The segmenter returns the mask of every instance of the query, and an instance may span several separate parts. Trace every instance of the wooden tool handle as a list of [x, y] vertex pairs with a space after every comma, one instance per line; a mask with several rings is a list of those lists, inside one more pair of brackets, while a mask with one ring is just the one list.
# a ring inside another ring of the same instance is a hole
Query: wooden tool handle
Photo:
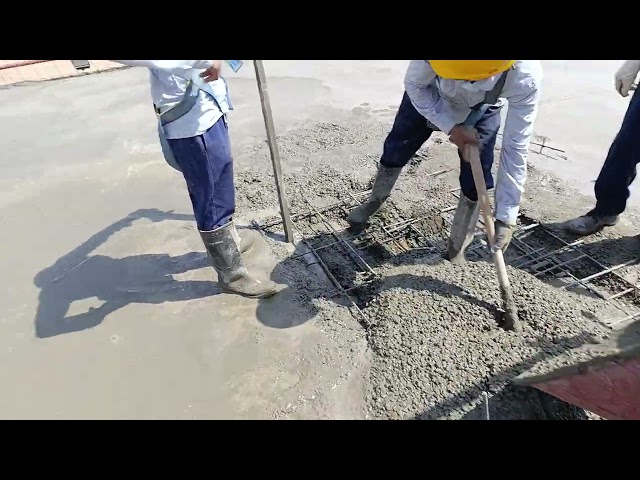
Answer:
[[479, 149], [477, 145], [467, 145], [465, 153], [466, 159], [470, 164], [478, 197], [479, 206], [482, 212], [489, 244], [492, 252], [493, 261], [496, 270], [505, 312], [505, 316], [503, 322], [506, 329], [518, 332], [522, 330], [512, 292], [504, 260], [503, 253], [500, 249], [494, 249], [495, 235], [495, 227], [483, 172], [480, 160]]
[[466, 159], [470, 164], [477, 193], [480, 208], [483, 218], [490, 247], [493, 249], [495, 236], [495, 227], [485, 181], [480, 159], [478, 146], [474, 145], [467, 145], [466, 152]]

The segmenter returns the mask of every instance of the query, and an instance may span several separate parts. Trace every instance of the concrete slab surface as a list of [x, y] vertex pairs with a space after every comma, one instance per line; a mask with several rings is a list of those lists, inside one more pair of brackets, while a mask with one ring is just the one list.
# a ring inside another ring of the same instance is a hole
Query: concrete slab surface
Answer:
[[[0, 167], [1, 278], [0, 303], [0, 378], [4, 389], [0, 399], [0, 418], [362, 418], [362, 381], [357, 374], [342, 382], [344, 370], [360, 373], [364, 364], [355, 365], [334, 353], [338, 346], [285, 294], [271, 305], [219, 294], [193, 224], [189, 201], [181, 176], [166, 165], [159, 152], [145, 69], [126, 69], [113, 72], [0, 89], [0, 125], [2, 129]], [[538, 164], [588, 194], [629, 102], [613, 90], [613, 74], [621, 61], [544, 61], [546, 80], [536, 133], [550, 138], [549, 145], [565, 150], [566, 160], [536, 158]], [[402, 81], [407, 61], [265, 61], [277, 131], [280, 135], [306, 120], [336, 122], [360, 108], [390, 124], [403, 93]], [[234, 150], [262, 141], [265, 135], [252, 66], [249, 61], [239, 74], [228, 74], [236, 109], [230, 120]], [[262, 241], [248, 259], [249, 266], [268, 275], [276, 261]], [[302, 390], [323, 400], [315, 403], [299, 394]], [[247, 221], [252, 212], [241, 212], [240, 222]], [[286, 324], [299, 316], [311, 321]], [[322, 363], [324, 356], [332, 354], [332, 363]]]

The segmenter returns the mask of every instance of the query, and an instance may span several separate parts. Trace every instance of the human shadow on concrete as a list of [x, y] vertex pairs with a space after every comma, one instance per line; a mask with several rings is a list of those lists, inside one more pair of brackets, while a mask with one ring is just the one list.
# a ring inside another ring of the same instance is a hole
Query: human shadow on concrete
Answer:
[[[623, 236], [615, 238], [602, 237], [599, 233], [587, 236], [579, 236], [566, 230], [566, 222], [556, 222], [554, 223], [545, 223], [544, 227], [568, 244], [581, 240], [584, 242], [576, 246], [576, 252], [565, 248], [556, 259], [555, 264], [563, 262], [562, 271], [568, 271], [578, 279], [588, 277], [609, 268], [613, 268], [640, 259], [640, 236]], [[532, 274], [530, 269], [538, 264], [538, 272], [543, 273], [536, 276], [539, 280], [555, 288], [564, 288], [570, 279], [557, 276], [561, 271], [559, 267], [554, 268], [548, 257], [543, 258], [538, 262], [527, 257], [520, 251], [513, 242], [504, 255], [506, 265]], [[561, 248], [564, 244], [551, 236], [543, 234], [533, 241], [529, 237], [527, 241], [534, 249], [543, 249], [538, 255], [544, 255]], [[592, 292], [577, 283], [567, 291], [593, 299], [601, 298]], [[472, 263], [479, 262], [493, 262], [488, 250], [482, 250], [483, 256], [468, 255], [467, 260]], [[597, 260], [601, 266], [582, 256], [583, 253]], [[592, 282], [596, 284], [607, 277]], [[486, 241], [486, 235], [481, 237]]]
[[[587, 419], [584, 410], [529, 388], [516, 386], [509, 383], [512, 378], [544, 358], [561, 355], [565, 350], [558, 347], [558, 343], [575, 348], [587, 344], [595, 343], [595, 337], [587, 331], [573, 337], [558, 340], [548, 339], [530, 342], [538, 353], [507, 369], [494, 373], [482, 381], [468, 386], [463, 390], [417, 415], [415, 419], [426, 419], [441, 418], [459, 409], [462, 405], [479, 398], [483, 391], [496, 391], [490, 402], [490, 417], [494, 419], [523, 419], [542, 418]], [[502, 313], [499, 305], [479, 298], [458, 285], [443, 281], [430, 275], [401, 274], [385, 277], [383, 281], [366, 288], [359, 293], [359, 301], [366, 305], [384, 291], [392, 289], [426, 291], [437, 294], [445, 299], [442, 303], [446, 306], [448, 298], [461, 299], [486, 310], [495, 321], [495, 329], [501, 322]], [[405, 264], [426, 263], [430, 265], [448, 261], [442, 255], [423, 256], [409, 252], [395, 257], [388, 262], [397, 265]], [[484, 419], [485, 412], [483, 403], [464, 415], [463, 419]], [[497, 390], [496, 386], [501, 383], [506, 383], [506, 387]], [[374, 324], [377, 319], [370, 319]]]
[[[263, 324], [271, 328], [284, 329], [300, 326], [315, 317], [319, 312], [315, 300], [330, 300], [340, 305], [349, 307], [345, 299], [334, 295], [337, 290], [326, 276], [319, 264], [308, 265], [304, 254], [308, 251], [304, 243], [298, 242], [293, 253], [276, 263], [270, 273], [270, 279], [279, 285], [279, 293], [272, 297], [259, 300], [256, 312], [258, 320]], [[266, 236], [284, 246], [286, 242], [284, 235], [266, 232]], [[255, 254], [250, 253], [245, 262], [251, 273], [251, 256]]]
[[[318, 310], [314, 300], [325, 300], [350, 309], [354, 315], [362, 321], [367, 322], [357, 309], [363, 309], [384, 290], [396, 288], [418, 289], [435, 291], [445, 296], [458, 297], [488, 310], [498, 324], [501, 314], [497, 306], [476, 297], [460, 287], [428, 275], [424, 276], [406, 274], [384, 277], [350, 290], [361, 282], [362, 272], [358, 269], [349, 249], [338, 246], [316, 250], [325, 266], [315, 260], [307, 245], [328, 245], [336, 240], [331, 234], [308, 237], [305, 242], [298, 242], [295, 253], [277, 263], [271, 273], [271, 280], [286, 287], [277, 295], [269, 299], [260, 301], [257, 310], [257, 318], [265, 325], [274, 328], [291, 328], [302, 324], [317, 316]], [[424, 255], [408, 252], [393, 256], [374, 247], [372, 251], [360, 251], [368, 264], [374, 269], [385, 264], [401, 264], [418, 262], [433, 264], [446, 261], [440, 254]], [[280, 234], [267, 233], [268, 236], [277, 241], [284, 240]], [[334, 279], [347, 291], [348, 297], [335, 286]], [[333, 281], [326, 273], [327, 267], [333, 277]], [[290, 307], [297, 304], [297, 308]]]
[[[461, 391], [416, 415], [415, 419], [429, 419], [445, 417], [471, 401], [480, 399], [483, 391], [495, 392], [489, 402], [491, 419], [521, 419], [546, 418], [587, 419], [586, 414], [582, 409], [572, 406], [527, 387], [512, 385], [510, 380], [543, 359], [563, 354], [565, 347], [576, 348], [596, 341], [591, 333], [585, 332], [573, 337], [561, 339], [562, 347], [551, 339], [531, 341], [538, 353], [506, 369], [493, 373], [480, 382], [469, 385]], [[287, 284], [287, 290], [272, 299], [261, 301], [258, 307], [258, 318], [263, 324], [275, 328], [288, 328], [297, 326], [313, 318], [318, 310], [312, 306], [313, 300], [324, 299], [348, 307], [351, 303], [342, 295], [336, 295], [337, 289], [326, 277], [322, 270], [315, 272], [304, 262], [305, 249], [299, 247], [295, 254], [279, 262], [273, 270], [271, 277], [274, 281]], [[428, 275], [399, 274], [386, 277], [349, 292], [355, 303], [366, 312], [366, 306], [385, 290], [394, 289], [423, 290], [437, 293], [445, 298], [455, 297], [485, 309], [495, 318], [497, 327], [501, 314], [499, 305], [481, 299], [461, 287]], [[442, 254], [433, 253], [426, 255], [414, 252], [396, 255], [375, 254], [366, 258], [373, 268], [386, 263], [393, 265], [424, 263], [432, 265], [446, 261]], [[346, 268], [334, 275], [343, 286], [353, 283], [357, 276], [356, 270]], [[307, 310], [299, 309], [293, 317], [284, 317], [279, 313], [293, 301], [307, 305]], [[484, 419], [484, 405], [480, 404], [464, 415], [463, 419]], [[334, 240], [331, 235], [318, 235], [307, 240], [317, 245], [325, 245]], [[323, 249], [319, 253], [325, 264], [331, 264], [331, 249]], [[274, 240], [283, 240], [278, 234], [270, 235]], [[370, 327], [366, 320], [361, 322], [366, 329]]]
[[[267, 325], [276, 328], [287, 328], [299, 325], [307, 321], [318, 312], [312, 304], [316, 299], [327, 299], [344, 306], [352, 305], [346, 296], [341, 294], [317, 262], [310, 267], [304, 257], [304, 244], [299, 242], [293, 255], [278, 262], [271, 273], [271, 280], [281, 284], [286, 284], [288, 288], [263, 307], [261, 303], [258, 308], [258, 318]], [[369, 285], [349, 291], [351, 297], [359, 308], [364, 308], [375, 295], [379, 293], [381, 288], [391, 288], [393, 284], [402, 283], [408, 285], [422, 282], [447, 295], [462, 297], [473, 303], [481, 302], [499, 321], [500, 313], [499, 306], [480, 301], [472, 295], [466, 293], [463, 288], [432, 278], [421, 277], [405, 281], [386, 277]], [[595, 257], [606, 267], [611, 267], [640, 257], [640, 240], [636, 237], [621, 237], [613, 239], [607, 238], [586, 243], [580, 247], [584, 252]], [[419, 251], [390, 255], [382, 246], [374, 244], [363, 250], [358, 251], [372, 268], [390, 265], [446, 261], [444, 250], [428, 253]], [[327, 248], [317, 249], [320, 257], [332, 272], [336, 280], [346, 289], [358, 284], [358, 276], [362, 275], [354, 265], [350, 251], [338, 244]], [[307, 312], [285, 317], [278, 317], [278, 309], [286, 303], [297, 301], [307, 305]], [[306, 237], [307, 243], [317, 247], [334, 243], [335, 239], [330, 233]], [[585, 277], [601, 270], [588, 261], [578, 260], [576, 268], [586, 268], [575, 272], [578, 277]], [[572, 242], [578, 238], [565, 231], [562, 224], [544, 224], [565, 241]], [[558, 288], [567, 284], [552, 277], [539, 279], [551, 286]], [[283, 243], [284, 237], [279, 233], [266, 233], [273, 240]], [[591, 292], [577, 288], [569, 291], [594, 298]], [[492, 262], [489, 256], [476, 261], [483, 262]], [[269, 314], [261, 315], [263, 311]]]
[[[130, 226], [137, 219], [145, 218], [155, 222], [167, 220], [184, 220], [193, 221], [192, 215], [163, 212], [156, 209], [145, 209], [136, 211], [94, 235], [81, 245], [35, 276], [34, 283], [40, 288], [39, 303], [35, 320], [35, 335], [40, 339], [85, 330], [99, 325], [107, 315], [132, 303], [155, 304], [188, 300], [206, 297], [220, 292], [214, 281], [180, 281], [172, 279], [172, 275], [179, 274], [209, 265], [205, 253], [193, 252], [175, 256], [164, 254], [150, 254], [134, 255], [123, 258], [113, 258], [103, 255], [90, 255], [94, 250], [119, 231]], [[70, 307], [74, 302], [98, 298], [102, 304], [83, 313], [67, 316]]]

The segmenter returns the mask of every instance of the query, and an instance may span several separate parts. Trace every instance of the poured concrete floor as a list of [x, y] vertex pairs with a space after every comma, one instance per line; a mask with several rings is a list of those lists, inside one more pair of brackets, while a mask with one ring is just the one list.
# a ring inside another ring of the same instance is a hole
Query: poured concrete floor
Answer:
[[[147, 73], [140, 68], [83, 77], [0, 89], [1, 158], [0, 199], [1, 248], [0, 339], [1, 418], [362, 418], [362, 371], [367, 366], [332, 354], [338, 347], [312, 320], [288, 329], [278, 324], [280, 318], [307, 314], [285, 297], [263, 308], [257, 302], [218, 294], [192, 224], [189, 202], [180, 175], [168, 168], [160, 156], [148, 91]], [[564, 162], [536, 156], [539, 165], [588, 195], [629, 101], [614, 92], [612, 76], [620, 61], [545, 61], [545, 90], [535, 133], [551, 138], [547, 144], [567, 151]], [[266, 61], [270, 93], [279, 135], [304, 121], [337, 122], [358, 111], [390, 123], [401, 96], [405, 61]], [[234, 149], [242, 149], [264, 139], [264, 129], [251, 63], [237, 75], [229, 74], [235, 109], [231, 119]], [[263, 243], [247, 258], [251, 268], [268, 273], [276, 261]], [[301, 391], [314, 392], [323, 401], [311, 402]], [[341, 382], [345, 369], [355, 374]], [[334, 361], [321, 362], [328, 354]]]

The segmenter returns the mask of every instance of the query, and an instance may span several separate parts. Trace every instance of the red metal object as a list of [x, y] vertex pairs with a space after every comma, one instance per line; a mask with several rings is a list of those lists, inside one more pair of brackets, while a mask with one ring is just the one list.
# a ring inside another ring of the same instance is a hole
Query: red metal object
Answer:
[[559, 399], [594, 413], [608, 420], [640, 420], [640, 347], [623, 351], [617, 351], [609, 355], [555, 370], [547, 374], [535, 376], [524, 373], [515, 379], [513, 383], [534, 387]]
[[0, 70], [3, 70], [12, 68], [16, 68], [24, 66], [55, 61], [56, 60], [27, 60], [25, 61], [12, 63], [10, 64], [0, 65]]

